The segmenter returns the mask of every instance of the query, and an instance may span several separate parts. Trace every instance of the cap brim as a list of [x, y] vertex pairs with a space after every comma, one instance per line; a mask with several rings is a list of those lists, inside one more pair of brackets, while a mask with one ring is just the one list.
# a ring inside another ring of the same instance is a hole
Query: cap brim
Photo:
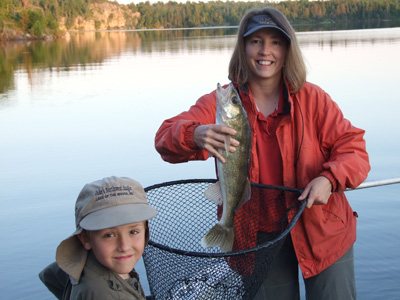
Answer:
[[80, 227], [86, 230], [101, 230], [106, 228], [110, 228], [123, 225], [145, 221], [149, 220], [157, 215], [157, 210], [149, 205], [147, 204], [124, 204], [126, 205], [121, 205], [109, 207], [105, 209], [99, 210], [89, 214], [83, 218], [79, 224]]
[[290, 42], [291, 39], [289, 35], [283, 30], [279, 27], [274, 25], [268, 24], [262, 24], [264, 25], [259, 25], [254, 27], [245, 33], [243, 36], [244, 37], [248, 36], [253, 33], [263, 28], [271, 28], [276, 29], [281, 32], [286, 39]]

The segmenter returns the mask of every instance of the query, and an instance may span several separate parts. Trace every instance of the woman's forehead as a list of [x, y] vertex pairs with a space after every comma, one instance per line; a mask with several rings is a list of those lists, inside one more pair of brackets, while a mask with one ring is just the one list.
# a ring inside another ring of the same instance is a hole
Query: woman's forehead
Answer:
[[280, 38], [286, 40], [282, 32], [277, 29], [273, 28], [262, 28], [258, 30], [249, 35], [248, 37], [261, 37], [268, 36], [274, 38]]

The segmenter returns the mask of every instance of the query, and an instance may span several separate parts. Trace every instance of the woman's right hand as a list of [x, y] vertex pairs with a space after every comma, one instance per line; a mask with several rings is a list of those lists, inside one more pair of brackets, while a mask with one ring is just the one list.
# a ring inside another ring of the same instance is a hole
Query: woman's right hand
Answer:
[[225, 151], [225, 141], [228, 137], [230, 138], [229, 151], [234, 153], [240, 142], [230, 137], [236, 134], [236, 132], [234, 129], [224, 125], [209, 124], [207, 125], [201, 125], [197, 127], [194, 131], [193, 136], [193, 140], [196, 145], [201, 149], [207, 150], [210, 154], [218, 159], [223, 163], [226, 162], [225, 158], [220, 154], [219, 150]]

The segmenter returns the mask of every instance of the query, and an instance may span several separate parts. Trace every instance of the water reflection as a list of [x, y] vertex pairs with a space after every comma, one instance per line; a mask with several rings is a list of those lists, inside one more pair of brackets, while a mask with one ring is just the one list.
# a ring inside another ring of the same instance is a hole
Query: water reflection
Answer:
[[312, 23], [314, 24], [296, 24], [292, 25], [297, 32], [314, 31], [323, 31], [344, 30], [367, 29], [380, 28], [400, 27], [400, 20], [396, 20], [368, 19], [363, 21], [359, 20], [352, 20], [336, 22], [335, 21], [329, 22], [322, 22], [318, 24]]
[[[3, 299], [52, 299], [51, 295], [39, 281], [37, 273], [54, 259], [55, 247], [74, 229], [73, 210], [76, 196], [84, 183], [111, 175], [127, 176], [138, 179], [145, 186], [172, 180], [215, 177], [215, 165], [213, 160], [183, 164], [164, 163], [154, 149], [154, 134], [163, 120], [187, 109], [200, 96], [216, 88], [217, 82], [227, 83], [227, 68], [235, 40], [235, 30], [207, 30], [145, 31], [86, 33], [72, 34], [70, 40], [26, 43], [20, 42], [0, 44], [0, 70], [9, 77], [0, 74], [0, 84], [4, 90], [0, 94], [0, 138], [2, 142], [0, 160], [0, 204], [6, 209], [0, 210], [0, 234], [5, 237], [3, 244], [8, 247], [0, 247], [0, 264], [5, 271], [0, 276], [0, 289]], [[400, 168], [400, 142], [398, 138], [400, 101], [393, 89], [398, 83], [400, 28], [388, 29], [304, 32], [298, 35], [309, 69], [308, 80], [324, 88], [340, 106], [345, 116], [356, 126], [366, 130], [367, 149], [370, 155], [372, 168], [370, 180], [398, 177]], [[349, 192], [348, 197], [359, 218], [356, 265], [359, 299], [397, 299], [400, 291], [396, 280], [400, 265], [398, 257], [399, 239], [399, 184], [391, 190], [386, 188]], [[145, 271], [143, 266], [137, 269], [145, 284]], [[378, 57], [375, 62], [370, 63], [371, 57]]]
[[[194, 51], [209, 50], [220, 50], [233, 49], [237, 28], [218, 28], [214, 29], [131, 31], [72, 33], [69, 39], [65, 40], [18, 42], [6, 42], [0, 44], [0, 94], [5, 93], [9, 90], [15, 89], [15, 71], [22, 70], [28, 74], [29, 84], [33, 85], [33, 76], [40, 76], [40, 70], [44, 69], [54, 72], [61, 72], [68, 71], [77, 66], [89, 69], [102, 64], [112, 57], [119, 56], [126, 52], [135, 54], [168, 53], [175, 54], [190, 53]], [[302, 32], [298, 33], [299, 40], [302, 46], [315, 45], [322, 48], [327, 47], [333, 48], [338, 45], [347, 47], [354, 44], [399, 42], [400, 38], [400, 28], [342, 31]]]
[[373, 29], [359, 30], [337, 31], [304, 32], [301, 32], [297, 34], [301, 48], [315, 46], [322, 49], [327, 46], [332, 50], [336, 47], [345, 47], [356, 46], [361, 44], [365, 45], [386, 44], [400, 42], [400, 28], [389, 28], [385, 29]]
[[[235, 34], [237, 28], [218, 28], [220, 29], [170, 30], [131, 31], [111, 32], [99, 32], [71, 33], [70, 38], [65, 40], [4, 42], [0, 43], [0, 94], [14, 89], [14, 73], [18, 70], [22, 69], [28, 73], [31, 85], [34, 71], [43, 68], [58, 72], [63, 71], [68, 71], [73, 67], [78, 65], [85, 68], [104, 63], [108, 58], [120, 55], [124, 52], [142, 53], [161, 52], [180, 52], [184, 50], [190, 51], [194, 49], [207, 49], [217, 47], [226, 47], [226, 45], [215, 43], [219, 41], [218, 36]], [[209, 42], [203, 40], [202, 37], [210, 37]], [[180, 40], [186, 40], [185, 44], [176, 42]]]

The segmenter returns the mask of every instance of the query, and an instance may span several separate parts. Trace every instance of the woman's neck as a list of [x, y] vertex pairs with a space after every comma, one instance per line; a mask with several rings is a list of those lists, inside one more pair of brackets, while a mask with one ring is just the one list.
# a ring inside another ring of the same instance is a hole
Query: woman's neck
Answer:
[[262, 82], [258, 81], [259, 82], [249, 82], [250, 89], [254, 100], [260, 112], [266, 117], [273, 112], [274, 112], [278, 105], [280, 97], [281, 89], [281, 81], [277, 82], [266, 81]]

